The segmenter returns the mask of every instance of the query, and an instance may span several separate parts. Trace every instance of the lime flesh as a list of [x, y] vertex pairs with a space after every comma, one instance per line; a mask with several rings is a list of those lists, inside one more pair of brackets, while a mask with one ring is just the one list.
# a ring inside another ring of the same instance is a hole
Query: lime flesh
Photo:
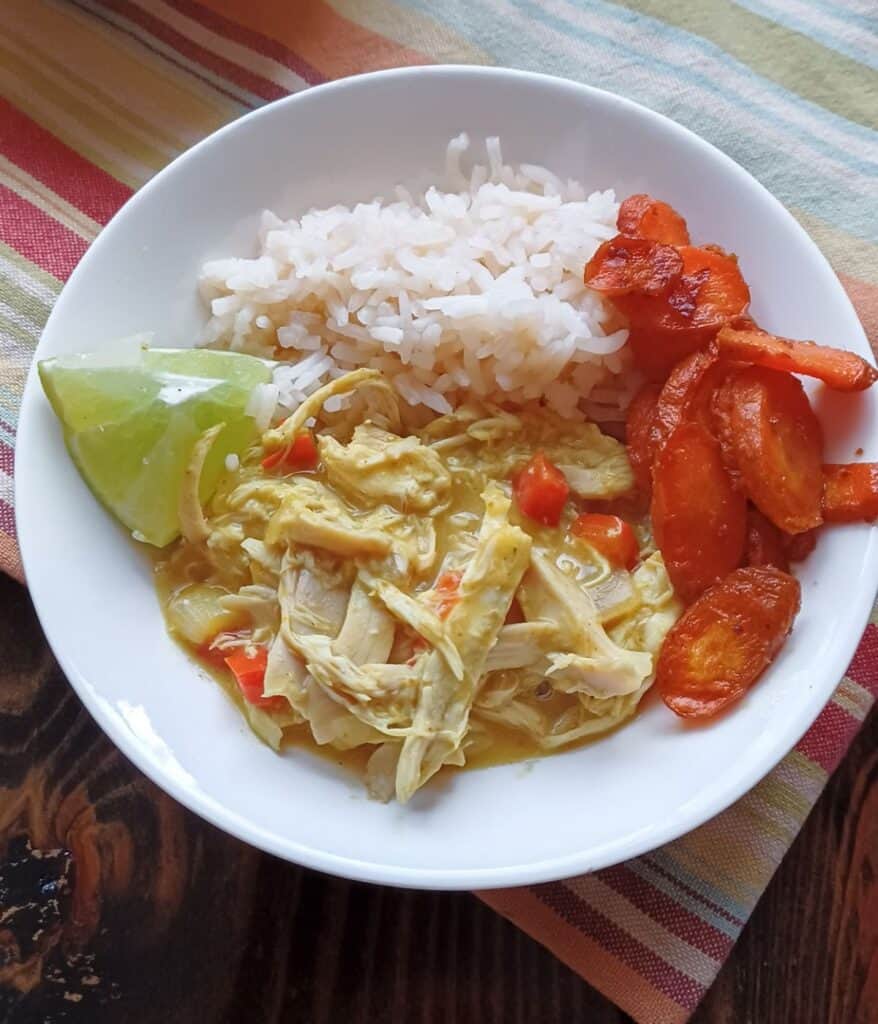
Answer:
[[102, 352], [53, 358], [40, 362], [38, 369], [45, 393], [63, 426], [66, 444], [78, 469], [97, 497], [138, 539], [162, 548], [179, 534], [178, 503], [184, 470], [198, 436], [217, 423], [225, 424], [207, 457], [201, 479], [201, 501], [209, 499], [224, 469], [225, 456], [242, 452], [257, 437], [256, 423], [245, 411], [254, 386], [271, 380], [271, 367], [261, 360], [243, 354], [205, 350], [160, 350], [138, 349], [115, 358]]

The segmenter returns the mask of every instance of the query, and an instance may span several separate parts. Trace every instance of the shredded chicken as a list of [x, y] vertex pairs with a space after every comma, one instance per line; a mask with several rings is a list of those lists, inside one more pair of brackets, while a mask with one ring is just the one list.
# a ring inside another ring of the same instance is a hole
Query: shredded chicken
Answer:
[[287, 418], [279, 427], [267, 431], [263, 438], [263, 445], [269, 452], [285, 446], [303, 429], [309, 420], [317, 416], [328, 398], [364, 388], [374, 388], [384, 393], [388, 399], [383, 404], [384, 411], [390, 414], [392, 420], [391, 427], [399, 430], [400, 422], [396, 395], [388, 381], [376, 370], [361, 368], [330, 382], [305, 400], [292, 415]]
[[564, 650], [548, 653], [549, 667], [546, 674], [554, 686], [567, 692], [579, 691], [595, 696], [611, 697], [634, 692], [652, 672], [652, 657], [649, 653], [625, 650], [613, 642], [603, 629], [593, 602], [585, 589], [577, 586], [542, 553], [535, 552], [532, 557], [530, 573], [522, 588], [521, 603], [528, 616], [556, 623], [565, 641]]
[[488, 655], [485, 667], [487, 672], [515, 669], [541, 665], [546, 661], [547, 651], [557, 647], [559, 643], [558, 631], [552, 622], [533, 621], [504, 626], [499, 632], [495, 643]]
[[202, 509], [200, 495], [201, 477], [206, 459], [215, 440], [224, 428], [225, 424], [219, 423], [206, 430], [197, 441], [184, 471], [179, 501], [179, 517], [182, 536], [192, 544], [204, 544], [210, 535], [210, 529]]
[[331, 436], [320, 438], [320, 452], [329, 484], [356, 502], [370, 506], [387, 503], [401, 512], [437, 512], [447, 503], [451, 486], [451, 477], [438, 454], [412, 436], [401, 438], [370, 423], [357, 426], [350, 442], [344, 446]]
[[531, 538], [519, 528], [497, 520], [500, 508], [509, 504], [497, 492], [495, 484], [484, 494], [487, 512], [480, 537], [480, 547], [460, 581], [460, 600], [449, 615], [446, 623], [449, 636], [459, 652], [464, 666], [464, 677], [458, 681], [443, 658], [437, 651], [423, 657], [421, 677], [422, 684], [412, 732], [405, 740], [397, 771], [396, 796], [403, 803], [458, 750], [466, 730], [469, 714], [488, 653], [501, 627], [529, 561]]
[[302, 479], [286, 498], [269, 523], [266, 533], [266, 541], [273, 546], [285, 543], [316, 547], [342, 557], [372, 557], [389, 555], [392, 547], [392, 539], [388, 529], [395, 515], [381, 509], [356, 518], [337, 495], [325, 485], [313, 479]]
[[347, 657], [355, 664], [378, 663], [386, 661], [392, 647], [396, 625], [394, 619], [373, 596], [369, 588], [360, 579], [353, 584], [344, 621], [332, 647], [336, 653]]
[[460, 655], [440, 618], [422, 602], [407, 595], [391, 583], [380, 579], [369, 573], [364, 573], [363, 577], [373, 592], [399, 621], [407, 625], [427, 643], [442, 653], [452, 673], [459, 679], [463, 678], [464, 670]]
[[630, 492], [634, 486], [634, 478], [629, 462], [621, 454], [615, 459], [605, 459], [597, 466], [589, 467], [563, 464], [558, 467], [564, 474], [572, 491], [579, 497], [585, 499], [600, 499], [605, 500], [621, 496]]

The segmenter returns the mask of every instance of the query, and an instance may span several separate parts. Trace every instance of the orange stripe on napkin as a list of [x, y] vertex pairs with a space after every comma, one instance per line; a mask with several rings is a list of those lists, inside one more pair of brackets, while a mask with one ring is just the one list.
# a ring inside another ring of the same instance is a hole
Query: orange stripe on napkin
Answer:
[[[126, 0], [103, 0], [104, 6], [122, 16], [149, 35], [140, 37], [146, 46], [149, 37], [162, 42], [196, 65], [216, 73], [219, 81], [225, 80], [236, 85], [262, 99], [273, 100], [287, 95], [287, 90], [256, 73], [210, 50], [170, 26], [158, 16]], [[218, 88], [222, 88], [215, 78], [211, 84]]]
[[105, 224], [131, 195], [131, 189], [124, 185], [73, 150], [6, 100], [0, 97], [0, 153], [26, 172], [46, 185], [56, 194], [100, 224]]

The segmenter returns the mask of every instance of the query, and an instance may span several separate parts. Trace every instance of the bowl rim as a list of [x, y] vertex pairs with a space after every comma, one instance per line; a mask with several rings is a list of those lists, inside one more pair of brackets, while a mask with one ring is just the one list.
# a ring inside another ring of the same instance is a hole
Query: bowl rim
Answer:
[[[854, 609], [837, 632], [820, 674], [823, 681], [776, 733], [774, 742], [752, 756], [748, 770], [739, 775], [706, 807], [691, 801], [645, 835], [635, 833], [602, 855], [575, 853], [514, 866], [479, 868], [413, 868], [337, 855], [280, 836], [252, 823], [199, 788], [189, 788], [163, 769], [81, 674], [66, 651], [43, 601], [40, 585], [34, 585], [29, 594], [45, 635], [64, 673], [94, 719], [118, 749], [153, 782], [189, 810], [226, 832], [264, 851], [301, 865], [356, 880], [394, 886], [451, 890], [486, 889], [553, 881], [612, 866], [671, 842], [724, 811], [764, 778], [790, 751], [816, 719], [844, 675], [868, 621], [873, 602]], [[562, 77], [504, 67], [441, 63], [388, 69], [356, 75], [309, 87], [257, 108], [224, 125], [176, 157], [131, 196], [103, 228], [60, 291], [38, 343], [23, 394], [15, 462], [15, 495], [19, 543], [25, 572], [39, 561], [39, 540], [29, 526], [25, 510], [31, 493], [30, 474], [22, 454], [27, 448], [33, 409], [41, 397], [36, 367], [46, 336], [64, 316], [65, 292], [87, 273], [95, 253], [113, 241], [121, 221], [182, 165], [220, 143], [244, 121], [249, 123], [319, 94], [341, 93], [377, 79], [404, 82], [412, 77], [459, 78], [507, 78], [571, 91], [654, 120], [665, 130], [724, 164], [729, 171], [763, 194], [789, 222], [800, 245], [807, 247], [831, 274], [832, 268], [812, 239], [783, 205], [754, 177], [723, 151], [671, 118], [618, 94]], [[864, 547], [864, 568], [878, 584], [878, 531], [871, 531]], [[839, 296], [848, 305], [862, 355], [871, 350], [851, 301], [838, 283]]]

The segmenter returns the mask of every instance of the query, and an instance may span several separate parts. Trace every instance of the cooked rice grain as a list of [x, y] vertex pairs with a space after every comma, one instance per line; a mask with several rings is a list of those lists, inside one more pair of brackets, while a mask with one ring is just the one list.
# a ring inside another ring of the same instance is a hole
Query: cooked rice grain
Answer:
[[407, 403], [446, 413], [470, 393], [493, 400], [520, 402], [541, 397], [562, 415], [615, 419], [630, 397], [631, 377], [624, 330], [611, 330], [612, 310], [582, 283], [583, 267], [600, 243], [614, 234], [618, 205], [611, 189], [586, 196], [583, 187], [532, 164], [504, 165], [499, 139], [486, 139], [488, 165], [462, 166], [470, 140], [463, 134], [448, 143], [445, 192], [434, 186], [415, 196], [399, 185], [392, 200], [311, 210], [298, 219], [283, 221], [271, 212], [263, 213], [257, 258], [212, 260], [203, 266], [199, 288], [211, 314], [200, 343], [287, 361], [275, 374], [275, 392], [266, 387], [252, 404], [260, 419], [284, 416], [326, 381], [365, 364], [383, 369]]

